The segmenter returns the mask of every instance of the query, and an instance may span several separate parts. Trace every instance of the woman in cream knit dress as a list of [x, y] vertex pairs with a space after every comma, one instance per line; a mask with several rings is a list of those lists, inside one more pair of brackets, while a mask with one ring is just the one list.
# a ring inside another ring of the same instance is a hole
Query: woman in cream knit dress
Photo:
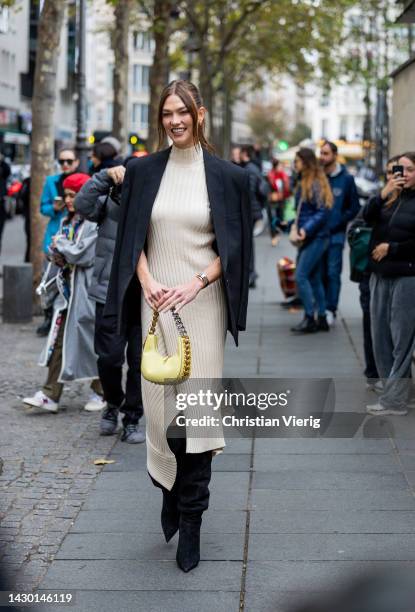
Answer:
[[[148, 270], [152, 277], [167, 288], [183, 285], [199, 271], [204, 271], [218, 258], [212, 247], [215, 238], [211, 219], [202, 149], [199, 145], [181, 149], [173, 144], [171, 152], [152, 211], [147, 237], [146, 255]], [[223, 280], [219, 279], [199, 292], [196, 298], [183, 309], [182, 318], [189, 336], [192, 348], [191, 379], [217, 379], [222, 377], [225, 338], [227, 327], [227, 316]], [[197, 389], [191, 380], [176, 386], [162, 386], [142, 379], [143, 400], [147, 425], [147, 460], [148, 470], [152, 477], [170, 491], [176, 479], [177, 466], [175, 456], [170, 449], [166, 436], [166, 428], [178, 414], [174, 400], [176, 393], [189, 393]], [[170, 355], [176, 353], [178, 333], [170, 312], [166, 312], [160, 316], [157, 326], [160, 353]], [[198, 429], [193, 432], [195, 437], [187, 436], [186, 453], [199, 453], [224, 447], [224, 442], [220, 429], [217, 437], [212, 430], [202, 437]], [[150, 326], [153, 310], [144, 299], [142, 305], [142, 327], [145, 334]], [[200, 415], [207, 413], [206, 408], [200, 407]], [[197, 406], [190, 415], [197, 417]], [[196, 278], [194, 283], [202, 287], [201, 281]], [[190, 413], [187, 408], [183, 415], [189, 417]]]
[[[248, 197], [248, 177], [244, 170], [211, 155], [204, 133], [204, 110], [197, 87], [186, 81], [173, 81], [163, 92], [159, 107], [159, 132], [161, 144], [166, 135], [174, 142], [172, 147], [128, 164], [123, 187], [119, 226], [106, 310], [110, 314], [117, 313], [120, 326], [128, 324], [129, 313], [137, 308], [137, 293], [141, 290], [141, 309], [143, 336], [148, 332], [154, 309], [160, 313], [156, 330], [159, 340], [159, 351], [164, 355], [176, 353], [178, 333], [171, 313], [172, 309], [179, 311], [190, 339], [192, 352], [191, 379], [177, 385], [159, 385], [143, 380], [142, 389], [147, 428], [147, 467], [154, 484], [163, 490], [161, 522], [167, 542], [179, 530], [177, 562], [182, 571], [189, 571], [199, 563], [201, 516], [208, 506], [212, 455], [224, 447], [222, 428], [182, 428], [174, 423], [179, 413], [175, 401], [177, 394], [212, 389], [213, 380], [222, 378], [225, 337], [228, 329], [237, 343], [238, 331], [245, 329], [247, 305], [251, 230], [251, 215]], [[194, 417], [213, 414], [213, 410], [204, 405], [185, 408], [184, 415]]]

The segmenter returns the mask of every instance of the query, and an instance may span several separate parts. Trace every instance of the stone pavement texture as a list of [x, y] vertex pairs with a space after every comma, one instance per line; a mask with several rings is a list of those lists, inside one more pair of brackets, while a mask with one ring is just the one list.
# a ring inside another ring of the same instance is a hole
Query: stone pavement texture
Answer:
[[[303, 600], [346, 584], [352, 576], [383, 567], [415, 564], [415, 456], [414, 415], [399, 419], [362, 419], [364, 404], [376, 401], [376, 396], [366, 390], [362, 370], [361, 325], [357, 287], [348, 282], [346, 268], [340, 315], [336, 328], [325, 334], [296, 338], [288, 329], [302, 315], [283, 311], [277, 304], [282, 298], [276, 278], [275, 260], [293, 251], [285, 240], [274, 250], [265, 235], [257, 240], [258, 288], [251, 292], [247, 332], [241, 335], [240, 348], [227, 344], [225, 375], [236, 377], [333, 377], [336, 396], [336, 417], [323, 437], [231, 438], [224, 454], [214, 459], [210, 507], [202, 524], [202, 560], [198, 568], [185, 575], [175, 565], [176, 538], [165, 545], [160, 528], [160, 492], [152, 486], [145, 469], [145, 446], [129, 446], [96, 436], [96, 415], [81, 414], [82, 397], [66, 395], [67, 412], [53, 416], [28, 416], [19, 408], [16, 395], [30, 390], [43, 373], [33, 365], [40, 343], [29, 328], [6, 329], [6, 341], [1, 340], [2, 363], [8, 375], [1, 392], [5, 427], [0, 428], [1, 454], [5, 460], [7, 510], [5, 514], [7, 554], [13, 556], [13, 546], [21, 545], [16, 549], [17, 563], [23, 570], [20, 585], [75, 592], [76, 604], [68, 609], [79, 611], [208, 612], [283, 612]], [[354, 437], [346, 437], [341, 414], [356, 414]], [[116, 462], [101, 470], [91, 465], [94, 457], [106, 454]], [[53, 506], [37, 515], [36, 507], [50, 492]], [[25, 515], [30, 518], [28, 539], [23, 539]], [[48, 541], [53, 548], [45, 552]], [[23, 572], [32, 563], [33, 570]]]

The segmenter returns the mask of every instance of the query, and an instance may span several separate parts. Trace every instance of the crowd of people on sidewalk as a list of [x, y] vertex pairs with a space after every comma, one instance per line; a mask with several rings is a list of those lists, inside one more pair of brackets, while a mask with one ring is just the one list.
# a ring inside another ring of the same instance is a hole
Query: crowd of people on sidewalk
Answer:
[[[410, 380], [415, 321], [411, 318], [413, 262], [411, 213], [413, 153], [394, 156], [385, 169], [387, 182], [382, 191], [365, 206], [361, 206], [353, 175], [338, 160], [336, 143], [326, 141], [321, 145], [318, 159], [313, 149], [299, 148], [289, 174], [278, 159], [273, 158], [267, 173], [263, 172], [260, 151], [250, 144], [232, 148], [232, 163], [243, 168], [248, 176], [248, 191], [254, 238], [258, 225], [262, 231], [266, 218], [272, 246], [276, 246], [285, 232], [297, 250], [295, 265], [296, 296], [281, 304], [285, 307], [300, 306], [304, 309], [304, 318], [290, 330], [297, 334], [328, 332], [336, 322], [341, 286], [344, 250], [347, 234], [353, 254], [355, 235], [366, 236], [365, 270], [359, 273], [358, 281], [363, 318], [365, 370], [368, 386], [380, 394], [378, 403], [367, 408], [372, 414], [407, 414], [408, 404], [401, 379]], [[113, 434], [118, 428], [118, 413], [123, 413], [123, 440], [142, 442], [145, 437], [138, 423], [143, 414], [141, 393], [140, 360], [141, 330], [139, 316], [121, 335], [117, 331], [117, 317], [103, 317], [116, 239], [120, 202], [119, 197], [127, 163], [133, 158], [122, 159], [120, 142], [110, 136], [92, 147], [90, 161], [90, 176], [78, 172], [79, 160], [72, 148], [60, 150], [57, 161], [63, 172], [47, 177], [40, 204], [41, 213], [50, 218], [44, 235], [45, 271], [44, 285], [56, 278], [55, 288], [47, 290], [55, 297], [44, 307], [45, 318], [36, 333], [48, 337], [41, 363], [49, 366], [49, 375], [44, 387], [24, 402], [53, 412], [57, 410], [64, 381], [92, 378], [91, 395], [84, 409], [102, 411], [100, 429], [102, 434]], [[249, 287], [255, 289], [257, 274], [253, 239], [249, 262]], [[72, 322], [82, 320], [83, 340], [77, 352], [76, 333], [80, 327]], [[128, 367], [126, 390], [122, 390], [122, 369], [126, 353]], [[94, 312], [75, 303], [82, 299], [77, 294], [95, 304]], [[294, 199], [294, 218], [286, 218], [287, 203]], [[70, 369], [71, 354], [80, 368]], [[8, 169], [2, 160], [3, 183]], [[30, 178], [24, 194], [30, 196]], [[96, 363], [92, 372], [88, 363]], [[76, 211], [72, 206], [76, 194]], [[90, 230], [91, 244], [86, 240]], [[405, 318], [406, 327], [399, 326]]]
[[[245, 330], [249, 288], [254, 291], [258, 275], [255, 264], [254, 237], [268, 224], [272, 248], [277, 246], [284, 232], [297, 250], [295, 265], [296, 296], [284, 305], [300, 304], [304, 311], [303, 319], [291, 328], [292, 334], [310, 335], [331, 330], [338, 313], [344, 250], [347, 237], [353, 254], [361, 249], [360, 267], [353, 279], [359, 282], [363, 319], [367, 382], [380, 395], [377, 403], [366, 408], [370, 414], [405, 415], [410, 407], [412, 358], [415, 340], [415, 153], [403, 153], [388, 162], [386, 186], [362, 208], [353, 176], [339, 162], [336, 144], [327, 140], [321, 145], [319, 159], [311, 148], [299, 148], [289, 175], [277, 158], [272, 159], [269, 171], [264, 174], [258, 150], [252, 144], [233, 148], [231, 163], [215, 156], [204, 133], [205, 109], [196, 86], [180, 79], [165, 88], [159, 106], [160, 151], [142, 158], [121, 157], [121, 145], [112, 135], [94, 145], [91, 152], [89, 175], [80, 171], [76, 153], [71, 147], [60, 151], [57, 159], [62, 171], [46, 179], [40, 204], [41, 213], [49, 218], [44, 238], [45, 270], [39, 290], [46, 317], [36, 332], [47, 340], [39, 362], [49, 369], [44, 386], [23, 402], [28, 407], [52, 413], [58, 412], [64, 384], [78, 379], [91, 381], [91, 393], [84, 410], [100, 412], [99, 434], [115, 435], [122, 414], [121, 441], [133, 444], [147, 442], [147, 468], [154, 484], [163, 491], [161, 523], [167, 541], [179, 530], [177, 563], [186, 572], [198, 564], [201, 517], [208, 506], [212, 456], [223, 451], [223, 434], [204, 438], [178, 435], [174, 417], [165, 406], [181, 391], [191, 390], [185, 378], [164, 386], [141, 376], [142, 343], [148, 328], [158, 339], [153, 352], [171, 355], [177, 350], [177, 331], [185, 335], [176, 318], [183, 307], [191, 346], [191, 377], [221, 379], [227, 330], [238, 342], [238, 332]], [[292, 218], [286, 215], [289, 201], [294, 201]], [[145, 412], [146, 434], [139, 425]], [[126, 381], [123, 385], [123, 364], [127, 361]], [[173, 145], [164, 148], [166, 135]]]

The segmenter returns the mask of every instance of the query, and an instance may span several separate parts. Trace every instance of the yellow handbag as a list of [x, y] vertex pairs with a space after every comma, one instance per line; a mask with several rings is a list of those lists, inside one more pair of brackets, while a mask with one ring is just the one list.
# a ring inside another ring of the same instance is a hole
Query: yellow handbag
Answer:
[[159, 312], [154, 309], [151, 325], [148, 334], [144, 343], [141, 362], [141, 372], [143, 377], [147, 380], [154, 383], [163, 385], [180, 383], [189, 378], [191, 370], [191, 348], [190, 341], [183, 323], [178, 313], [173, 308], [171, 311], [179, 334], [177, 348], [177, 352], [173, 355], [165, 357], [159, 353], [158, 346], [158, 337], [155, 332], [156, 326], [159, 316]]

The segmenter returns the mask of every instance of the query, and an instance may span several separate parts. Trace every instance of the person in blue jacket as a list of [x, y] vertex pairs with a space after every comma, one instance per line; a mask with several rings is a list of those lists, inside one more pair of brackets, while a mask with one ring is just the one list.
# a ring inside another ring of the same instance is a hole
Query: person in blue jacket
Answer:
[[330, 325], [334, 323], [336, 317], [341, 287], [341, 280], [343, 253], [348, 225], [360, 211], [360, 204], [356, 186], [353, 176], [349, 174], [345, 167], [337, 162], [338, 149], [335, 143], [326, 140], [320, 148], [320, 161], [330, 184], [334, 199], [329, 225], [330, 229], [330, 241], [325, 257], [325, 268], [324, 272], [327, 308], [327, 320]]
[[[296, 153], [295, 164], [295, 170], [299, 175], [299, 179], [296, 194], [296, 237], [290, 231], [290, 239], [296, 243], [299, 248], [296, 266], [296, 274], [297, 292], [302, 301], [304, 308], [304, 319], [296, 326], [290, 329], [294, 332], [307, 333], [329, 330], [326, 318], [326, 305], [322, 274], [322, 266], [323, 256], [329, 244], [329, 225], [333, 196], [327, 179], [313, 151], [307, 148], [302, 148]], [[314, 316], [317, 308], [317, 322]]]
[[[74, 150], [69, 148], [60, 150], [57, 161], [63, 172], [53, 175], [47, 177], [43, 189], [40, 204], [40, 210], [42, 215], [49, 217], [49, 221], [45, 231], [43, 243], [43, 250], [46, 256], [53, 237], [58, 232], [64, 213], [65, 206], [63, 197], [64, 195], [63, 182], [68, 176], [76, 171], [79, 165], [79, 161]], [[40, 326], [36, 330], [37, 335], [44, 336], [48, 334], [51, 324], [53, 312], [51, 308], [44, 311], [44, 320]]]

